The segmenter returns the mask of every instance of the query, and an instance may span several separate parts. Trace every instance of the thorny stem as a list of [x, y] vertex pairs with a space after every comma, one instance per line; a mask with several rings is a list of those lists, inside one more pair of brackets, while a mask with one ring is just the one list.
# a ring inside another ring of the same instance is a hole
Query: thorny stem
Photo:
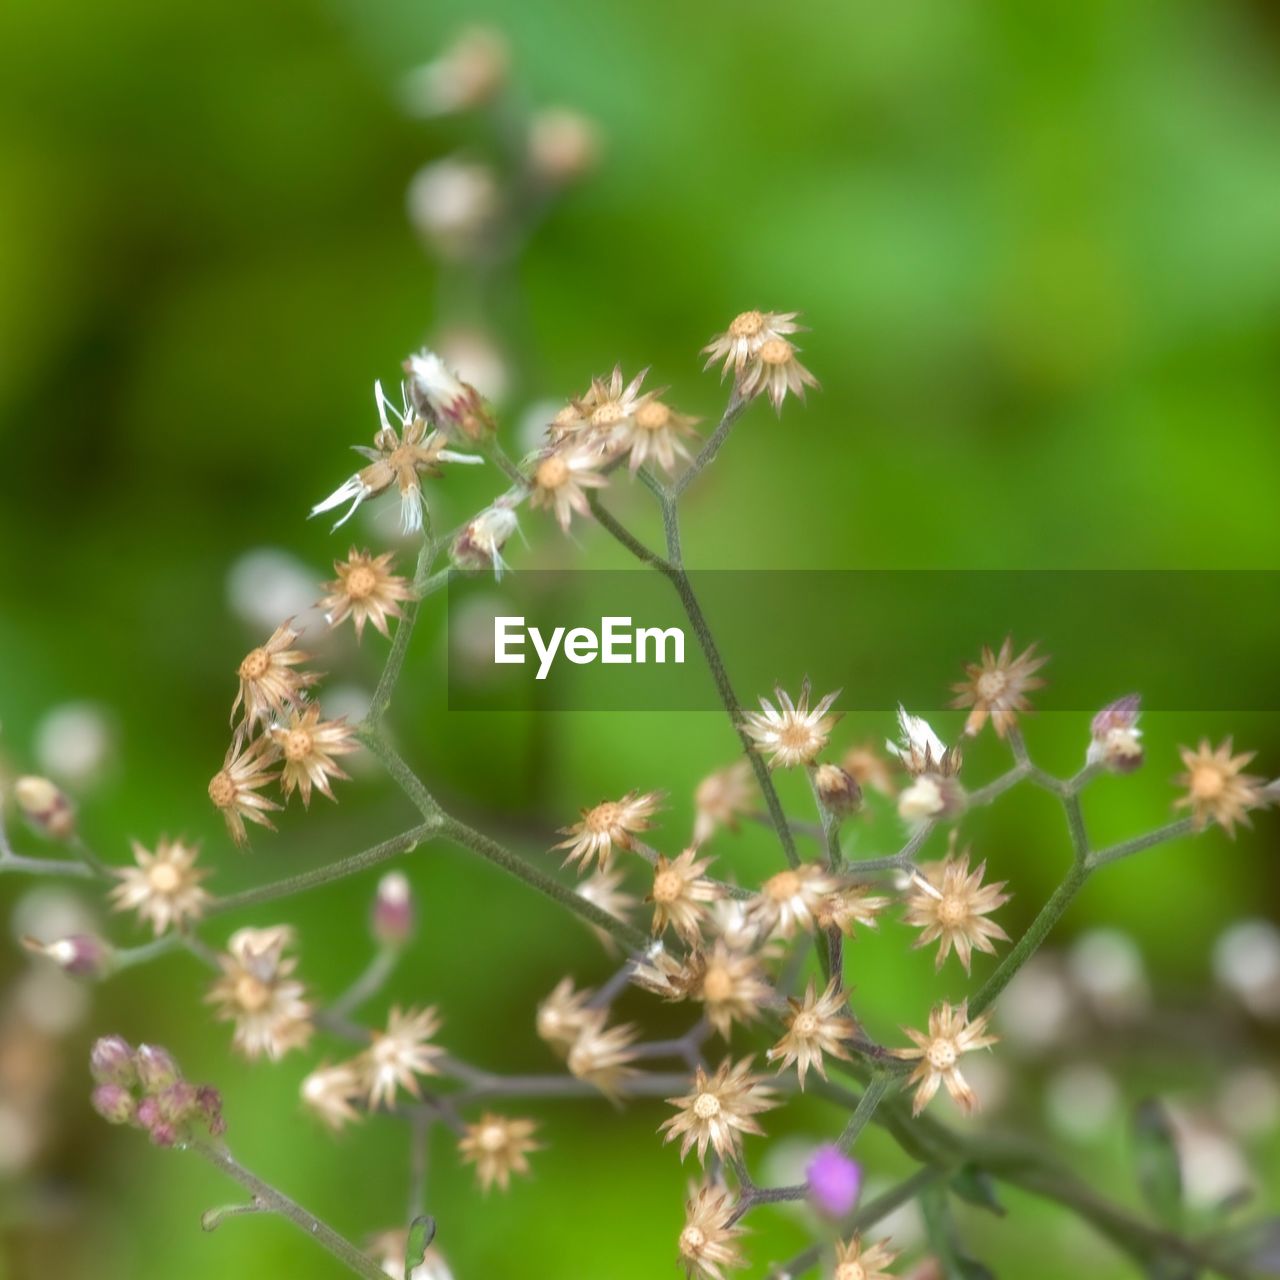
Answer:
[[190, 1141], [187, 1147], [246, 1189], [262, 1207], [287, 1219], [341, 1262], [351, 1271], [370, 1280], [385, 1280], [385, 1274], [380, 1266], [322, 1221], [238, 1163], [228, 1151], [201, 1141]]

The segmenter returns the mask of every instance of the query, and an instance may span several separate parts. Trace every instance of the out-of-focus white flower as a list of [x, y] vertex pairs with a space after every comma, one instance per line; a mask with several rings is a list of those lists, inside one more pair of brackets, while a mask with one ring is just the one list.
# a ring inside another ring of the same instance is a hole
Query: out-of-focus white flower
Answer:
[[463, 29], [439, 57], [407, 74], [402, 83], [400, 96], [405, 110], [412, 115], [430, 117], [475, 109], [491, 101], [501, 91], [507, 80], [510, 58], [508, 44], [500, 30], [486, 26], [474, 26]]
[[455, 328], [444, 331], [436, 340], [435, 347], [444, 361], [455, 370], [462, 381], [472, 386], [485, 398], [497, 402], [504, 398], [510, 386], [510, 371], [508, 363], [499, 347], [488, 333], [478, 328]]
[[1049, 1122], [1054, 1129], [1074, 1141], [1087, 1142], [1101, 1138], [1119, 1119], [1121, 1106], [1120, 1091], [1111, 1076], [1100, 1066], [1090, 1063], [1080, 1063], [1064, 1067], [1051, 1077], [1046, 1087], [1044, 1102]]
[[548, 427], [563, 407], [559, 401], [547, 399], [534, 402], [521, 414], [516, 427], [516, 438], [520, 451], [527, 453], [540, 449], [546, 444]]
[[996, 1021], [1009, 1044], [1031, 1051], [1043, 1051], [1063, 1042], [1069, 1034], [1075, 1011], [1075, 1000], [1071, 987], [1058, 965], [1047, 956], [1034, 956], [1014, 977], [996, 1005]]
[[559, 186], [576, 180], [591, 170], [597, 162], [600, 149], [599, 130], [593, 121], [580, 113], [564, 108], [547, 108], [536, 113], [530, 125], [528, 143], [529, 164], [535, 174], [549, 184]]
[[500, 207], [500, 191], [496, 176], [487, 165], [453, 158], [445, 158], [425, 166], [411, 180], [407, 193], [407, 210], [412, 225], [436, 251], [447, 257], [462, 258], [469, 256], [487, 237]]
[[1207, 1116], [1186, 1111], [1179, 1107], [1171, 1107], [1168, 1112], [1174, 1132], [1186, 1203], [1194, 1209], [1214, 1209], [1230, 1198], [1253, 1188], [1254, 1180], [1244, 1155], [1234, 1141]]
[[21, 979], [17, 989], [15, 1002], [32, 1026], [48, 1035], [58, 1037], [69, 1034], [82, 1024], [89, 1012], [91, 999], [88, 987], [51, 965], [40, 964], [32, 967]]
[[1254, 1140], [1270, 1136], [1280, 1125], [1280, 1086], [1272, 1072], [1261, 1067], [1245, 1067], [1233, 1072], [1223, 1081], [1218, 1099], [1217, 1110], [1220, 1121], [1240, 1138]]
[[1066, 963], [1071, 979], [1100, 1016], [1113, 1020], [1129, 1020], [1143, 1013], [1150, 1005], [1150, 991], [1141, 952], [1131, 937], [1119, 930], [1095, 929], [1080, 936], [1067, 952]]
[[13, 908], [10, 920], [10, 927], [15, 941], [27, 936], [42, 938], [57, 938], [97, 933], [98, 920], [82, 899], [65, 889], [46, 884], [32, 889], [22, 895]]
[[21, 1173], [26, 1169], [38, 1151], [41, 1144], [41, 1135], [37, 1118], [29, 1109], [0, 1101], [0, 1175], [12, 1175]]
[[1280, 929], [1270, 922], [1262, 919], [1251, 919], [1235, 923], [1222, 933], [1213, 948], [1213, 968], [1218, 982], [1238, 998], [1250, 1013], [1264, 1019], [1280, 1019]]
[[298, 631], [305, 631], [319, 619], [320, 611], [315, 604], [320, 577], [295, 556], [277, 548], [263, 547], [244, 552], [232, 565], [226, 577], [226, 597], [232, 612], [242, 621], [256, 631], [274, 629], [282, 618], [293, 618]]
[[53, 708], [42, 717], [35, 730], [34, 753], [42, 771], [61, 781], [79, 786], [87, 786], [99, 779], [107, 766], [113, 747], [113, 734], [108, 716], [103, 708], [90, 703], [67, 703]]

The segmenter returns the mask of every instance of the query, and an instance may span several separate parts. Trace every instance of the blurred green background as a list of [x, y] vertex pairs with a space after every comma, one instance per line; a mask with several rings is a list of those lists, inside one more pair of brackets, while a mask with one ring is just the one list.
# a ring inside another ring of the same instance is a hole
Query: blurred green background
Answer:
[[[1277, 565], [1275, 404], [1280, 387], [1280, 23], [1264, 0], [1004, 2], [614, 4], [228, 0], [219, 6], [10, 2], [0, 12], [0, 769], [59, 771], [81, 805], [85, 834], [111, 860], [165, 832], [201, 838], [220, 893], [322, 863], [406, 826], [401, 797], [371, 771], [239, 854], [203, 794], [221, 758], [237, 660], [350, 543], [395, 545], [386, 509], [335, 534], [305, 513], [344, 478], [374, 428], [370, 387], [422, 341], [485, 337], [507, 373], [497, 404], [513, 452], [529, 406], [581, 392], [591, 374], [650, 365], [677, 405], [714, 420], [724, 394], [696, 353], [739, 309], [803, 309], [805, 357], [824, 387], [778, 421], [758, 406], [687, 502], [688, 561], [716, 568], [1265, 568]], [[242, 1064], [200, 1004], [206, 975], [181, 955], [77, 998], [8, 947], [2, 960], [0, 1204], [6, 1277], [338, 1276], [338, 1268], [284, 1225], [250, 1218], [201, 1237], [200, 1212], [233, 1196], [208, 1170], [91, 1116], [83, 1061], [92, 1036], [111, 1031], [172, 1046], [191, 1075], [223, 1086], [236, 1154], [354, 1238], [401, 1221], [406, 1191], [406, 1134], [379, 1118], [333, 1142], [299, 1112], [297, 1083], [329, 1044], [273, 1067]], [[1276, 911], [1275, 830], [1264, 816], [1258, 833], [1181, 843], [1100, 876], [1062, 926], [1063, 961], [1046, 964], [990, 1065], [991, 1122], [1043, 1132], [1107, 1190], [1136, 1203], [1125, 1115], [1145, 1093], [1161, 1092], [1186, 1115], [1203, 1223], [1236, 1174], [1276, 1210], [1278, 944], [1272, 927], [1237, 923]], [[402, 747], [449, 802], [536, 857], [578, 807], [638, 786], [673, 792], [658, 843], [672, 854], [684, 843], [696, 779], [734, 756], [734, 735], [715, 714], [450, 715], [445, 707], [443, 607], [427, 607], [393, 719]], [[526, 1271], [573, 1280], [671, 1275], [685, 1176], [651, 1133], [666, 1109], [648, 1102], [615, 1117], [603, 1103], [533, 1105], [549, 1142], [532, 1180], [484, 1203], [437, 1134], [428, 1196], [458, 1280]], [[402, 110], [401, 78], [474, 21], [494, 23], [511, 41], [514, 86], [506, 120], [529, 105], [567, 105], [595, 119], [603, 140], [599, 170], [549, 210], [514, 270], [484, 283], [426, 253], [405, 212], [407, 183], [422, 165], [452, 154], [499, 159], [504, 131], [483, 120], [413, 119]], [[595, 983], [612, 968], [589, 933], [461, 852], [434, 847], [405, 862], [421, 904], [422, 932], [382, 1001], [440, 1003], [452, 1052], [499, 1069], [553, 1069], [533, 1030], [533, 1005], [566, 972]], [[1150, 715], [1148, 768], [1091, 793], [1088, 815], [1102, 841], [1163, 821], [1179, 742], [1232, 731], [1275, 769], [1280, 747], [1273, 716]], [[1011, 1192], [1009, 1217], [964, 1219], [970, 1248], [1004, 1276], [1128, 1276], [1132, 1271], [1079, 1226]], [[1055, 884], [1068, 854], [1059, 817], [1042, 795], [1017, 793], [961, 830], [1016, 894], [1002, 921], [1016, 933]], [[884, 1039], [967, 986], [891, 922], [850, 949], [850, 971], [869, 1030]], [[319, 995], [336, 995], [367, 960], [370, 875], [242, 921], [299, 924], [304, 976]], [[842, 1119], [815, 1100], [793, 1106], [749, 1152], [767, 1181]], [[623, 567], [617, 546], [587, 526], [568, 544], [534, 515], [518, 565]], [[0, 895], [15, 932], [102, 908], [91, 895], [5, 880]], [[384, 644], [325, 642], [326, 695], [348, 707], [373, 685]], [[1031, 725], [1032, 752], [1056, 771], [1078, 766], [1088, 716], [1052, 713]], [[440, 521], [453, 525], [497, 492], [487, 467], [430, 486]], [[782, 1212], [754, 1216], [757, 1273], [808, 1239], [805, 1223]], [[763, 832], [717, 842], [720, 870], [748, 882], [777, 865]], [[1221, 662], [1233, 634], [1274, 634], [1274, 617], [1221, 617], [1223, 648], [1186, 654], [1189, 665]], [[910, 1167], [877, 1132], [863, 1141], [869, 1178], [882, 1185]], [[842, 645], [833, 635], [796, 636], [796, 663], [818, 671]], [[890, 717], [859, 713], [840, 725], [838, 745], [885, 737]], [[643, 491], [622, 485], [614, 503], [648, 537], [658, 532]], [[1142, 686], [1142, 653], [1118, 652], [1111, 696]], [[1068, 1013], [1038, 1041], [1019, 1024], [1056, 998]], [[662, 1032], [684, 1018], [631, 996], [622, 1007]], [[984, 740], [968, 765], [977, 780], [1001, 768], [999, 748]], [[895, 834], [883, 812], [857, 838], [873, 854]], [[1274, 694], [1274, 670], [1261, 670], [1259, 706]], [[144, 940], [123, 918], [112, 936]]]

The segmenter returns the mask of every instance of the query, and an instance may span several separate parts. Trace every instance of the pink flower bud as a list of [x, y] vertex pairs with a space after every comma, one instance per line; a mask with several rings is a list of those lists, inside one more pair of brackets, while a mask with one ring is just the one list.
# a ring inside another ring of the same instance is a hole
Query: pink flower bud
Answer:
[[857, 1202], [862, 1182], [862, 1172], [859, 1164], [834, 1146], [824, 1146], [817, 1151], [807, 1167], [806, 1175], [811, 1201], [824, 1214], [833, 1218], [843, 1218], [852, 1211]]
[[47, 778], [31, 776], [17, 778], [13, 790], [14, 798], [20, 811], [31, 826], [41, 833], [58, 840], [68, 840], [75, 832], [75, 813], [71, 801], [59, 787]]
[[1144, 751], [1141, 742], [1142, 732], [1136, 726], [1140, 713], [1141, 696], [1132, 693], [1104, 707], [1094, 718], [1091, 725], [1091, 740], [1086, 756], [1087, 765], [1100, 765], [1113, 773], [1121, 774], [1135, 771], [1143, 763]]
[[90, 1069], [93, 1079], [100, 1084], [113, 1084], [129, 1087], [137, 1082], [137, 1074], [133, 1049], [122, 1037], [113, 1035], [100, 1038], [93, 1045], [90, 1056]]
[[208, 1085], [201, 1085], [196, 1092], [196, 1108], [206, 1124], [211, 1135], [219, 1136], [226, 1131], [226, 1123], [222, 1113], [222, 1097], [218, 1089]]
[[828, 812], [840, 819], [859, 812], [863, 803], [863, 795], [860, 783], [838, 765], [826, 763], [819, 766], [814, 773], [814, 784], [821, 802]]
[[144, 1044], [139, 1047], [135, 1058], [139, 1081], [144, 1091], [151, 1094], [156, 1094], [174, 1084], [180, 1079], [181, 1073], [175, 1061], [168, 1051], [160, 1047]]
[[91, 1104], [101, 1117], [111, 1124], [124, 1124], [132, 1122], [136, 1115], [136, 1106], [130, 1091], [122, 1085], [113, 1083], [104, 1083], [96, 1086], [92, 1091]]
[[148, 1131], [152, 1144], [161, 1147], [171, 1147], [176, 1144], [179, 1136], [177, 1129], [171, 1124], [164, 1122], [160, 1122], [149, 1126]]
[[74, 935], [46, 944], [30, 937], [23, 937], [23, 946], [29, 951], [51, 960], [70, 976], [92, 980], [99, 980], [109, 975], [114, 966], [114, 951], [105, 941], [92, 935]]
[[406, 876], [399, 872], [390, 872], [379, 881], [372, 912], [371, 927], [374, 938], [382, 945], [396, 947], [404, 945], [412, 936], [414, 924], [414, 906], [410, 884]]
[[163, 1120], [176, 1126], [186, 1121], [198, 1107], [197, 1091], [195, 1086], [183, 1080], [178, 1080], [155, 1095], [159, 1115]]

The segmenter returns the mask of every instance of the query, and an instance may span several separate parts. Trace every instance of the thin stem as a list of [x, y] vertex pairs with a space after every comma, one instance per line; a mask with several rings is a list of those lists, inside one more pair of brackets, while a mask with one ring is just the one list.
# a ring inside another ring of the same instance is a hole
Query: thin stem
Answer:
[[876, 1072], [866, 1087], [858, 1104], [846, 1126], [836, 1143], [845, 1153], [851, 1150], [861, 1132], [874, 1116], [881, 1102], [894, 1082], [891, 1077]]
[[734, 425], [750, 401], [740, 396], [736, 383], [731, 397], [718, 425], [690, 466], [671, 486], [669, 496], [672, 501], [678, 500], [685, 490], [700, 473], [715, 459]]
[[330, 1004], [329, 1012], [337, 1017], [349, 1016], [380, 991], [393, 974], [401, 956], [400, 947], [384, 946], [379, 949], [362, 972], [341, 995]]
[[[384, 667], [374, 692], [366, 718], [366, 724], [376, 726], [386, 713], [402, 669], [421, 605], [421, 596], [405, 603]], [[428, 534], [424, 539], [418, 558], [414, 579], [415, 590], [422, 591], [427, 582], [430, 568], [437, 551], [437, 544]]]
[[1093, 870], [1183, 836], [1197, 833], [1193, 819], [1185, 818], [1167, 824], [1153, 831], [1090, 854], [1087, 861], [1088, 870]]
[[0, 874], [8, 873], [51, 876], [86, 879], [96, 878], [97, 874], [94, 870], [83, 862], [45, 859], [28, 857], [12, 853], [7, 853], [0, 857]]
[[238, 1163], [227, 1150], [214, 1147], [202, 1141], [192, 1141], [186, 1146], [249, 1191], [256, 1201], [271, 1211], [287, 1219], [301, 1231], [319, 1244], [351, 1271], [369, 1280], [385, 1280], [385, 1274], [380, 1266], [322, 1221]]

